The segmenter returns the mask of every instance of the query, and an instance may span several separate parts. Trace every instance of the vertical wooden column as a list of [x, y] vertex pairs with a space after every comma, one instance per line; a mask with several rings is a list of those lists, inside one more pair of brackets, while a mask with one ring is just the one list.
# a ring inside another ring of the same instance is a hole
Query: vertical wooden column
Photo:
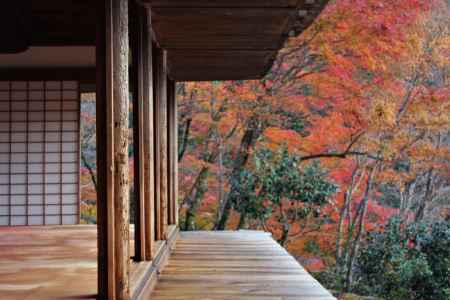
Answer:
[[178, 131], [176, 91], [176, 82], [169, 79], [167, 85], [168, 93], [167, 91], [168, 103], [168, 124], [169, 170], [168, 182], [169, 190], [169, 225], [178, 225], [178, 204], [177, 200], [178, 194]]
[[130, 83], [133, 100], [133, 130], [134, 164], [134, 199], [136, 204], [135, 215], [135, 231], [134, 238], [135, 246], [134, 261], [140, 261], [145, 260], [145, 194], [145, 182], [144, 125], [144, 90], [145, 86], [144, 77], [144, 29], [142, 25], [143, 18], [142, 13], [142, 8], [137, 4], [135, 0], [129, 0], [130, 39], [131, 53], [132, 62], [130, 78]]
[[156, 47], [155, 60], [156, 74], [155, 87], [155, 115], [156, 147], [155, 151], [156, 161], [156, 166], [155, 170], [157, 198], [156, 197], [157, 221], [157, 240], [165, 240], [166, 236], [168, 220], [167, 208], [168, 194], [167, 178], [168, 174], [167, 120], [167, 65], [166, 52], [162, 49]]
[[145, 188], [144, 193], [144, 210], [146, 239], [145, 240], [145, 248], [146, 260], [153, 260], [153, 247], [155, 238], [154, 223], [154, 203], [155, 199], [154, 188], [154, 133], [153, 129], [154, 115], [153, 100], [154, 102], [153, 81], [152, 36], [151, 19], [151, 13], [150, 9], [146, 9], [141, 16], [141, 23], [143, 31], [143, 64], [144, 68], [143, 72], [144, 86], [143, 95], [144, 105], [143, 109], [144, 115], [143, 117], [144, 127], [144, 184]]
[[97, 67], [97, 111], [98, 195], [98, 277], [99, 299], [129, 299], [129, 206], [128, 141], [128, 107], [129, 103], [128, 62], [128, 0], [103, 0], [98, 2]]

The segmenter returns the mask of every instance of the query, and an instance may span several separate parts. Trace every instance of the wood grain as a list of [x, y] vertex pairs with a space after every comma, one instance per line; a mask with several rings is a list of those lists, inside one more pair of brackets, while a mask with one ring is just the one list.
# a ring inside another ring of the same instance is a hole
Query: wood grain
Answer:
[[182, 233], [176, 245], [174, 253], [171, 257], [168, 265], [164, 269], [150, 299], [155, 300], [261, 300], [307, 300], [331, 300], [335, 298], [301, 267], [295, 259], [291, 256], [266, 233], [242, 231], [238, 232], [196, 232]]

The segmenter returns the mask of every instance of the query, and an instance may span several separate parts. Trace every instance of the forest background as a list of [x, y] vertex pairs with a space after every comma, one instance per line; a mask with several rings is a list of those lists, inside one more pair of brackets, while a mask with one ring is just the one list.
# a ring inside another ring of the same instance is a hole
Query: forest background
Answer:
[[[290, 38], [265, 79], [255, 81], [178, 83], [177, 90], [179, 109], [179, 194], [181, 229], [186, 230], [255, 229], [268, 231], [323, 284], [343, 299], [358, 299], [363, 296], [391, 299], [450, 299], [450, 2], [445, 0], [333, 0], [311, 27], [299, 36]], [[82, 105], [82, 217], [85, 223], [94, 223], [96, 213], [95, 118], [95, 98], [85, 94]]]

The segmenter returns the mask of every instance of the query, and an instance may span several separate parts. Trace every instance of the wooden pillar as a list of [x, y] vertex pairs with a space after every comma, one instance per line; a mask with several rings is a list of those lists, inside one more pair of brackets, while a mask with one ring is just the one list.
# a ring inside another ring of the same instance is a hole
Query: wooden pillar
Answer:
[[128, 0], [104, 0], [98, 1], [97, 68], [97, 122], [98, 184], [97, 197], [98, 209], [98, 283], [100, 299], [129, 299], [129, 218], [128, 130], [129, 85], [128, 80]]
[[176, 89], [176, 85], [175, 81], [169, 79], [167, 85], [168, 91], [167, 95], [168, 99], [168, 133], [169, 163], [169, 174], [168, 178], [169, 194], [169, 225], [178, 225], [178, 204], [177, 200], [178, 196], [178, 137], [177, 112]]
[[153, 76], [152, 41], [151, 12], [149, 8], [141, 15], [141, 23], [143, 31], [143, 70], [144, 86], [143, 95], [144, 105], [143, 109], [144, 115], [143, 117], [144, 127], [144, 184], [145, 188], [144, 193], [144, 210], [146, 239], [145, 240], [145, 248], [146, 260], [153, 260], [153, 247], [155, 238], [154, 223], [154, 203], [155, 199], [154, 188], [154, 132], [153, 128], [154, 116], [153, 100], [154, 102], [153, 81]]
[[156, 48], [155, 59], [155, 73], [156, 77], [155, 84], [155, 132], [156, 139], [155, 143], [156, 147], [155, 151], [156, 161], [155, 175], [156, 177], [156, 191], [157, 226], [157, 240], [165, 240], [166, 238], [168, 219], [167, 209], [168, 193], [167, 178], [168, 172], [167, 121], [167, 65], [166, 52], [160, 48]]
[[130, 45], [132, 62], [130, 78], [130, 82], [133, 102], [133, 137], [134, 159], [134, 199], [136, 206], [134, 213], [135, 215], [135, 232], [134, 236], [135, 246], [134, 261], [140, 261], [145, 260], [145, 200], [145, 170], [144, 161], [145, 157], [144, 150], [144, 90], [145, 86], [144, 77], [144, 29], [142, 25], [143, 17], [143, 9], [133, 0], [129, 0], [130, 39]]

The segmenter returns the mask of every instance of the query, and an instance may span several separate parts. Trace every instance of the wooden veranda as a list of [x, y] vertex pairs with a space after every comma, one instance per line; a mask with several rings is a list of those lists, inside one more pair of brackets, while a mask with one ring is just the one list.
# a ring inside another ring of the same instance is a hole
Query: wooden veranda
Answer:
[[[202, 290], [218, 299], [298, 299], [330, 297], [311, 277], [269, 238], [257, 233], [182, 234], [175, 255], [169, 260], [170, 253], [178, 238], [177, 122], [176, 81], [259, 79], [266, 74], [287, 37], [299, 34], [311, 24], [328, 0], [39, 0], [16, 0], [3, 3], [0, 12], [0, 161], [0, 227], [0, 276], [0, 299], [81, 299], [93, 297], [100, 299], [203, 299]], [[79, 120], [76, 116], [81, 92], [94, 92], [96, 97], [97, 153], [97, 226], [79, 227], [79, 165]], [[130, 224], [130, 185], [128, 153], [130, 101], [133, 105], [133, 125], [135, 222]], [[204, 275], [216, 271], [229, 278], [227, 263], [249, 268], [254, 279], [247, 282], [223, 280], [201, 282]], [[177, 279], [185, 270], [174, 271], [174, 266], [186, 264], [194, 277], [184, 285], [192, 286], [191, 294], [183, 298], [165, 290], [185, 286]], [[211, 252], [202, 252], [221, 267], [206, 264], [204, 270], [197, 267], [204, 264], [194, 252], [191, 259], [183, 259], [184, 251], [201, 252], [203, 245], [211, 246]], [[278, 279], [286, 279], [272, 294], [251, 287]], [[217, 252], [217, 246], [243, 252], [249, 256]], [[262, 255], [259, 246], [273, 252], [275, 256]], [[286, 265], [286, 271], [277, 274], [276, 264]], [[231, 298], [221, 293], [228, 285]], [[156, 284], [162, 269], [162, 281]], [[156, 283], [155, 293], [150, 294]]]

